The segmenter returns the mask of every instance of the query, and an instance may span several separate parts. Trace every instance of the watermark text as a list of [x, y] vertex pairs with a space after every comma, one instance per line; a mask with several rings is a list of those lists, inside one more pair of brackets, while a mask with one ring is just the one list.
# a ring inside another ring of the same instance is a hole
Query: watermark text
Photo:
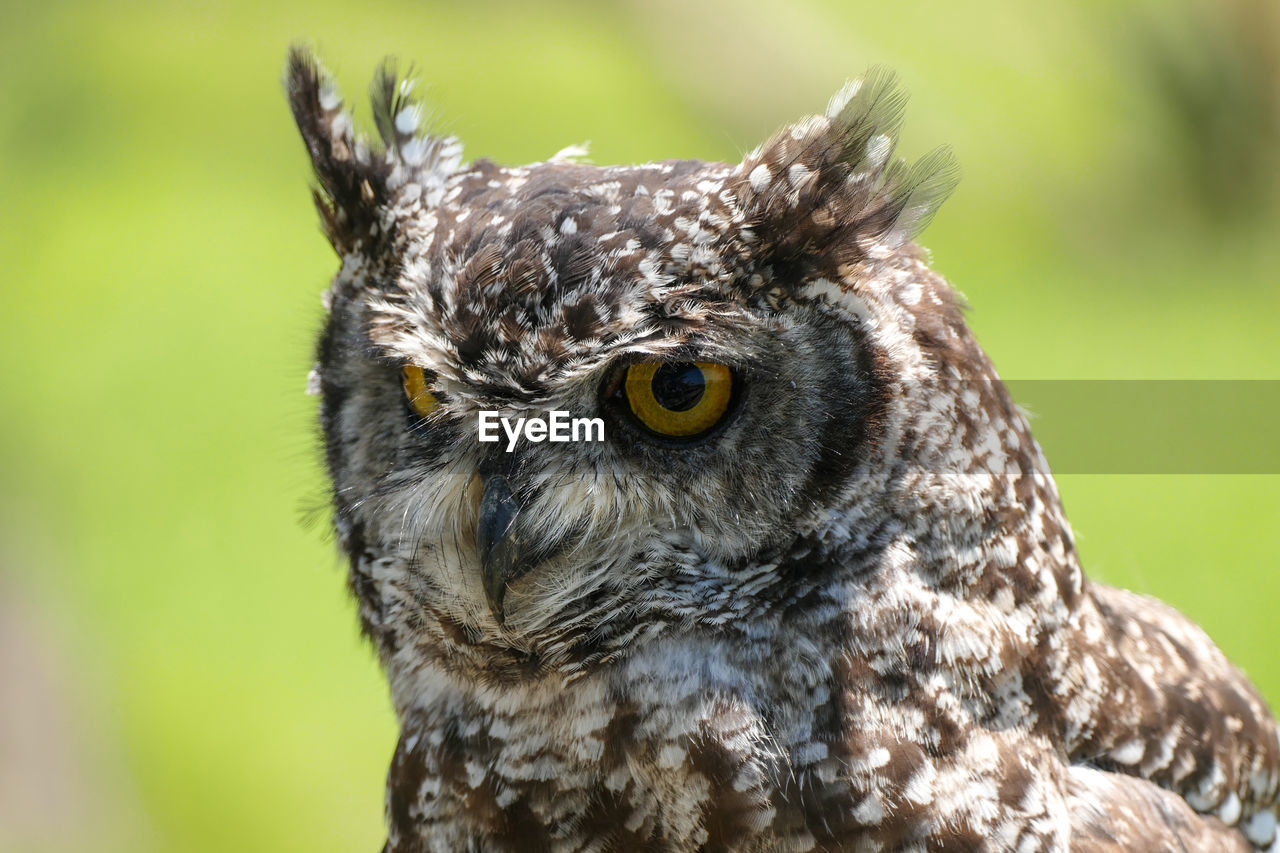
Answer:
[[535, 443], [546, 441], [557, 442], [604, 441], [604, 421], [600, 418], [571, 418], [568, 411], [554, 410], [549, 412], [546, 418], [535, 417], [511, 419], [504, 417], [493, 411], [480, 411], [477, 424], [479, 441], [489, 443], [500, 442], [504, 433], [507, 440], [506, 452], [512, 452], [522, 434], [527, 441]]

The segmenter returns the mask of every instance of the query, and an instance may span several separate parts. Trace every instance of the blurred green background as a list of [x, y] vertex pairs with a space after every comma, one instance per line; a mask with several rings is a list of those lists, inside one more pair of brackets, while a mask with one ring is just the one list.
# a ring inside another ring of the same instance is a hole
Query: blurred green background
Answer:
[[[371, 850], [381, 845], [382, 780], [396, 735], [384, 685], [369, 648], [360, 641], [327, 521], [311, 399], [302, 394], [324, 286], [337, 266], [310, 208], [308, 168], [278, 78], [289, 41], [312, 41], [367, 120], [365, 86], [386, 53], [416, 64], [442, 127], [461, 135], [471, 155], [525, 163], [586, 139], [600, 164], [677, 157], [734, 159], [781, 124], [820, 109], [844, 79], [877, 62], [896, 68], [912, 92], [903, 151], [917, 155], [944, 141], [955, 147], [965, 179], [924, 237], [939, 267], [972, 302], [971, 322], [1006, 378], [1280, 378], [1280, 7], [1270, 0], [894, 3], [825, 0], [595, 3], [49, 3], [6, 3], [0, 35], [0, 377], [0, 850]], [[1167, 599], [1197, 619], [1278, 703], [1276, 606], [1280, 596], [1280, 476], [1066, 476], [1059, 483], [1091, 575]]]

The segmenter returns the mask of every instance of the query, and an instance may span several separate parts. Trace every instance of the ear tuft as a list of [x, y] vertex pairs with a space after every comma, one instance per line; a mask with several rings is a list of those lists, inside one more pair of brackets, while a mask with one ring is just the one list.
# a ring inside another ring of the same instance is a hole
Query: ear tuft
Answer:
[[388, 59], [382, 64], [371, 86], [371, 100], [375, 122], [394, 171], [390, 183], [396, 187], [410, 181], [419, 184], [427, 206], [434, 206], [442, 200], [445, 182], [461, 165], [461, 145], [455, 137], [429, 134], [426, 129], [429, 117], [415, 92], [418, 86], [411, 69], [403, 78], [397, 72], [394, 60]]
[[422, 107], [412, 95], [418, 82], [412, 77], [413, 69], [402, 79], [397, 72], [395, 60], [388, 57], [382, 64], [375, 75], [370, 91], [374, 120], [381, 137], [388, 150], [398, 150], [415, 138], [422, 123], [423, 116]]
[[908, 98], [892, 71], [874, 66], [859, 79], [849, 82], [831, 99], [826, 113], [841, 141], [844, 154], [852, 169], [851, 180], [865, 188], [865, 202], [857, 236], [860, 242], [892, 249], [913, 238], [921, 232], [959, 182], [959, 170], [949, 147], [939, 147], [911, 165], [894, 156]]
[[891, 72], [875, 67], [859, 79], [849, 82], [832, 98], [824, 115], [808, 118], [780, 132], [746, 158], [738, 168], [739, 182], [736, 192], [748, 211], [764, 250], [785, 257], [852, 250], [863, 255], [891, 252], [920, 232], [958, 181], [958, 172], [949, 149], [939, 148], [910, 167], [894, 155], [907, 97]]
[[353, 121], [333, 80], [306, 49], [296, 45], [289, 50], [285, 74], [285, 87], [293, 115], [310, 157], [319, 186], [313, 194], [327, 238], [341, 256], [357, 250], [376, 229], [379, 200], [385, 197], [387, 167], [372, 157], [364, 140], [356, 136]]
[[355, 132], [353, 120], [333, 80], [307, 49], [296, 45], [289, 50], [285, 73], [285, 86], [291, 109], [309, 154], [319, 185], [314, 194], [326, 235], [340, 255], [367, 250], [368, 242], [384, 238], [382, 218], [398, 190], [411, 183], [418, 186], [414, 198], [429, 207], [439, 203], [444, 194], [444, 184], [461, 164], [461, 148], [456, 139], [425, 134], [423, 108], [412, 96], [413, 80], [399, 80], [392, 62], [384, 62], [372, 85], [373, 114], [383, 146], [372, 149], [366, 140]]
[[960, 170], [951, 148], [944, 146], [933, 150], [908, 167], [905, 161], [899, 159], [886, 174], [882, 184], [881, 194], [886, 200], [878, 229], [870, 229], [875, 241], [893, 247], [912, 239], [925, 229], [942, 204], [956, 188], [960, 179]]
[[[899, 86], [895, 74], [881, 67], [872, 67], [861, 77], [848, 82], [830, 100], [825, 115], [831, 122], [843, 145], [846, 157], [853, 164], [865, 159], [870, 166], [883, 165], [891, 154], [901, 127], [908, 96]], [[888, 140], [889, 148], [884, 151], [882, 140]]]

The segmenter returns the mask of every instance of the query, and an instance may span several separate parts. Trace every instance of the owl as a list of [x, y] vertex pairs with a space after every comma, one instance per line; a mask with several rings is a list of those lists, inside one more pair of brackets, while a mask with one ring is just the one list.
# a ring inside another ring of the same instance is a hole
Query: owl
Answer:
[[945, 150], [909, 165], [893, 155], [904, 99], [890, 74], [876, 70], [842, 88], [824, 112], [790, 125], [734, 164], [679, 160], [613, 167], [587, 165], [573, 148], [529, 166], [463, 160], [458, 140], [428, 131], [411, 83], [384, 66], [371, 88], [378, 140], [357, 133], [333, 82], [304, 49], [287, 59], [286, 92], [316, 175], [315, 204], [342, 266], [330, 286], [311, 388], [319, 394], [336, 529], [361, 621], [386, 673], [401, 732], [387, 778], [387, 851], [1275, 851], [1280, 760], [1276, 721], [1261, 696], [1197, 627], [1166, 605], [1086, 579], [1046, 459], [964, 320], [959, 300], [913, 240], [956, 181]]

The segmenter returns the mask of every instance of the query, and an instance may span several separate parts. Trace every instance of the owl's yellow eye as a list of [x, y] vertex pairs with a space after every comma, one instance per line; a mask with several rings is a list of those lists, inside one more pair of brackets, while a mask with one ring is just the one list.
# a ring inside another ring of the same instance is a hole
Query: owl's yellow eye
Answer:
[[631, 412], [641, 424], [659, 435], [677, 438], [690, 438], [709, 431], [723, 418], [731, 402], [733, 389], [733, 374], [726, 365], [707, 362], [644, 362], [631, 365], [626, 372], [624, 389]]
[[424, 370], [416, 365], [407, 364], [402, 367], [402, 383], [405, 394], [415, 413], [420, 417], [425, 419], [438, 409], [440, 404], [438, 400], [428, 388]]

